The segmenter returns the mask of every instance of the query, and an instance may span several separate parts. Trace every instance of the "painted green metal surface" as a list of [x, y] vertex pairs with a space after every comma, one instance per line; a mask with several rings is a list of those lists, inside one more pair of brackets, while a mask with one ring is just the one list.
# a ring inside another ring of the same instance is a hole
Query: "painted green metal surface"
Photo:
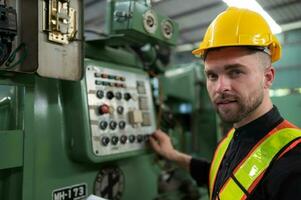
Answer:
[[[178, 24], [174, 21], [167, 17], [155, 12], [148, 4], [146, 0], [137, 1], [133, 0], [123, 1], [113, 0], [108, 2], [107, 13], [107, 31], [112, 37], [117, 36], [122, 36], [123, 42], [135, 44], [145, 44], [146, 41], [154, 44], [160, 43], [170, 45], [175, 45], [177, 40], [178, 34]], [[150, 10], [154, 14], [155, 18], [152, 25], [158, 27], [152, 32], [146, 31], [143, 23], [144, 19], [145, 13]], [[172, 33], [171, 37], [169, 38], [164, 37], [162, 25], [165, 21], [169, 21], [172, 27], [171, 31]]]
[[[9, 88], [13, 82], [24, 91], [17, 98], [21, 105], [18, 112], [22, 121], [20, 129], [15, 125], [15, 130], [0, 131], [0, 136], [1, 142], [0, 149], [2, 160], [0, 163], [0, 199], [13, 200], [29, 200], [52, 199], [52, 192], [57, 189], [72, 185], [83, 183], [87, 185], [87, 194], [93, 194], [95, 180], [98, 173], [102, 168], [110, 166], [117, 166], [123, 171], [125, 180], [125, 185], [122, 197], [123, 200], [132, 199], [154, 199], [157, 194], [157, 178], [158, 170], [154, 164], [152, 155], [143, 154], [138, 156], [113, 162], [107, 162], [104, 164], [82, 163], [75, 161], [71, 156], [69, 151], [70, 145], [68, 141], [68, 126], [81, 127], [77, 119], [71, 124], [66, 123], [65, 109], [68, 102], [64, 101], [63, 96], [68, 99], [68, 94], [62, 94], [63, 91], [62, 86], [65, 82], [52, 79], [40, 78], [34, 75], [24, 80], [24, 84], [18, 77], [11, 78], [6, 82]], [[10, 124], [10, 120], [0, 122]], [[2, 81], [2, 87], [5, 81]]]
[[[155, 156], [146, 151], [138, 151], [134, 153], [129, 153], [127, 159], [123, 156], [107, 157], [99, 160], [88, 154], [90, 150], [87, 140], [89, 129], [89, 120], [84, 75], [80, 81], [66, 81], [40, 77], [35, 74], [19, 74], [0, 71], [0, 150], [1, 158], [0, 167], [0, 200], [66, 200], [65, 196], [54, 198], [54, 191], [83, 183], [87, 188], [85, 198], [95, 192], [94, 188], [100, 171], [107, 168], [119, 168], [124, 176], [123, 187], [120, 200], [154, 200], [158, 195], [158, 181], [161, 170], [157, 165]], [[99, 64], [104, 63], [109, 67], [123, 69], [123, 65], [131, 68], [127, 70], [144, 73], [144, 64], [142, 60], [135, 52], [123, 49], [108, 47], [109, 44], [121, 45], [138, 44], [145, 45], [146, 41], [153, 44], [174, 45], [176, 41], [178, 29], [177, 25], [172, 21], [174, 28], [174, 34], [171, 39], [165, 39], [160, 30], [162, 21], [171, 19], [158, 14], [158, 30], [152, 34], [147, 33], [142, 25], [142, 18], [145, 11], [151, 8], [143, 0], [139, 1], [109, 1], [109, 18], [110, 36], [108, 40], [98, 42], [94, 41], [86, 45], [87, 57], [94, 59], [86, 62]], [[122, 7], [133, 11], [133, 16], [124, 23], [120, 23], [113, 19], [114, 9]], [[150, 60], [157, 56], [151, 50], [145, 53]], [[74, 137], [83, 138], [75, 143]], [[115, 183], [109, 181], [108, 186]], [[79, 157], [85, 157], [82, 159], [73, 159]]]
[[0, 154], [1, 159], [0, 162], [0, 170], [9, 168], [18, 167], [22, 166], [23, 162], [23, 132], [20, 130], [9, 130], [5, 131], [0, 131], [0, 145], [1, 149]]

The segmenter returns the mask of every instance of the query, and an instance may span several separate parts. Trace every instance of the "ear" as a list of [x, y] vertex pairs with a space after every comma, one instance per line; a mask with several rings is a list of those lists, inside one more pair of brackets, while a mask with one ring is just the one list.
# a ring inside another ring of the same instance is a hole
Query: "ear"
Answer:
[[265, 77], [264, 84], [264, 88], [267, 89], [271, 87], [275, 77], [275, 70], [273, 66], [269, 66], [271, 67], [266, 68], [264, 74], [264, 79]]

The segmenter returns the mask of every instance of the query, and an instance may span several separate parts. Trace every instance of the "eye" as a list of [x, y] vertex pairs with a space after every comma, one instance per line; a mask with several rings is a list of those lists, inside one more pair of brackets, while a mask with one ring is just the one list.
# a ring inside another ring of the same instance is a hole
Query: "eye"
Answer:
[[229, 76], [232, 78], [236, 78], [240, 76], [243, 72], [242, 71], [237, 69], [234, 69], [229, 72]]
[[217, 80], [218, 79], [218, 75], [213, 73], [207, 73], [206, 76], [208, 80], [213, 81]]

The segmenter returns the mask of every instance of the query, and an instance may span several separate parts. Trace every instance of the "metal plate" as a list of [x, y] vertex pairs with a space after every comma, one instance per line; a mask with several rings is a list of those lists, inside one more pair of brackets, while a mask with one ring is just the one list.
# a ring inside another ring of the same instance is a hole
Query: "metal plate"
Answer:
[[[155, 116], [149, 79], [147, 75], [113, 69], [109, 69], [102, 66], [88, 66], [86, 69], [86, 83], [88, 94], [88, 101], [91, 135], [93, 152], [96, 156], [109, 155], [144, 149], [148, 136], [155, 131]], [[107, 113], [103, 114], [99, 114], [99, 110], [102, 105]], [[112, 121], [117, 123], [117, 127], [111, 129], [110, 124]], [[106, 129], [101, 129], [101, 123], [107, 122]], [[111, 100], [107, 97], [109, 93], [116, 95]], [[119, 107], [123, 107], [123, 113], [121, 114], [117, 112]], [[121, 122], [126, 124], [124, 128], [120, 128], [119, 125]], [[130, 139], [133, 135], [135, 137], [135, 141], [131, 143]], [[130, 99], [126, 101], [126, 94], [130, 94]], [[117, 93], [121, 94], [121, 99], [117, 99]], [[98, 92], [102, 93], [101, 98], [97, 97]], [[104, 144], [104, 139], [107, 139], [107, 145]], [[127, 140], [122, 142], [122, 138], [127, 138]], [[142, 97], [143, 101], [139, 101]]]
[[87, 194], [87, 185], [85, 184], [77, 184], [79, 185], [74, 185], [58, 189], [54, 191], [53, 190], [52, 196], [52, 200], [76, 200], [83, 199]]

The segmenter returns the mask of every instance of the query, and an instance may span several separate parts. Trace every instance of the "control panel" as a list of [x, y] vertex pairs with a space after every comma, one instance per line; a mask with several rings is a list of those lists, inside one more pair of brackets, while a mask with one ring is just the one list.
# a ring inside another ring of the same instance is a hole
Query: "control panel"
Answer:
[[149, 136], [155, 131], [155, 117], [152, 97], [149, 78], [146, 74], [109, 68], [98, 66], [88, 65], [86, 68], [86, 85], [90, 123], [91, 136], [93, 153], [97, 156], [111, 155], [115, 154], [128, 152], [136, 150], [144, 149]]

